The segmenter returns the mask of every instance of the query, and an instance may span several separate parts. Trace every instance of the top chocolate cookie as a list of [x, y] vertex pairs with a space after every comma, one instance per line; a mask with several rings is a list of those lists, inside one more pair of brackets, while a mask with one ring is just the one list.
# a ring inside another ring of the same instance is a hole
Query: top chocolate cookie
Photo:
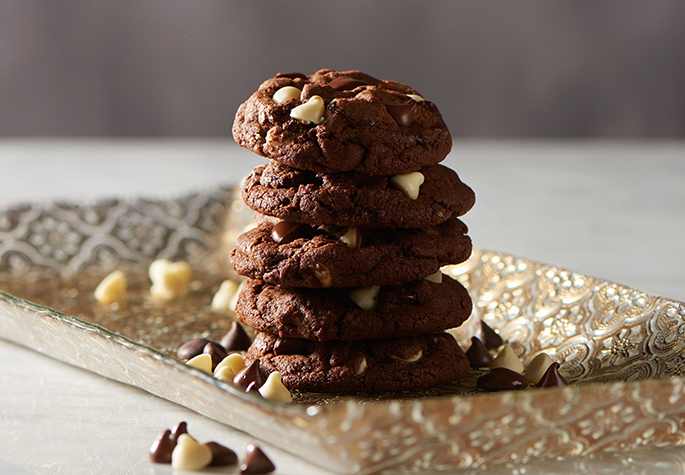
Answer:
[[322, 172], [356, 171], [370, 175], [390, 175], [414, 171], [424, 166], [440, 163], [449, 152], [452, 144], [450, 134], [437, 108], [432, 102], [424, 100], [415, 90], [398, 82], [380, 80], [358, 71], [345, 71], [321, 70], [309, 76], [298, 73], [279, 74], [263, 83], [260, 87], [238, 110], [233, 127], [233, 135], [238, 144], [258, 154], [296, 168]]

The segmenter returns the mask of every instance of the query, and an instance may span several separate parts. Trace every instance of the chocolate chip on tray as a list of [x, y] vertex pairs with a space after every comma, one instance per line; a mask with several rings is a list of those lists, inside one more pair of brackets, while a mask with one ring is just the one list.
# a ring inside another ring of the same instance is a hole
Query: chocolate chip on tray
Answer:
[[512, 370], [519, 373], [523, 373], [524, 369], [524, 365], [523, 364], [509, 344], [506, 344], [502, 349], [498, 356], [494, 358], [490, 366], [492, 368], [500, 367], [504, 367]]
[[204, 346], [203, 350], [203, 354], [207, 354], [210, 355], [212, 363], [212, 372], [216, 367], [227, 355], [226, 351], [222, 345], [210, 341]]
[[472, 368], [489, 367], [493, 360], [493, 357], [482, 342], [475, 336], [471, 338], [472, 343], [471, 346], [465, 353], [469, 361]]
[[246, 475], [251, 474], [255, 475], [260, 474], [265, 474], [273, 472], [276, 467], [261, 449], [255, 444], [248, 444], [244, 461], [241, 465], [241, 473]]
[[171, 430], [171, 437], [175, 444], [177, 442], [178, 438], [181, 434], [186, 434], [188, 433], [187, 428], [187, 422], [183, 421], [179, 423]]
[[156, 439], [150, 447], [149, 454], [150, 461], [154, 463], [165, 464], [170, 464], [172, 452], [176, 445], [176, 440], [171, 438], [171, 431], [168, 429]]
[[256, 383], [256, 389], [258, 389], [264, 384], [265, 380], [259, 365], [259, 360], [257, 359], [251, 362], [236, 375], [233, 381], [234, 384], [247, 389], [250, 383]]
[[482, 341], [487, 349], [495, 349], [501, 346], [504, 342], [502, 338], [490, 327], [483, 321], [481, 319], [481, 325]]
[[537, 384], [536, 388], [540, 388], [563, 387], [568, 385], [568, 384], [564, 377], [559, 373], [560, 364], [557, 362], [555, 362], [550, 365], [545, 373]]
[[250, 338], [238, 322], [234, 321], [229, 331], [221, 340], [221, 344], [227, 352], [240, 351], [244, 351], [248, 349], [252, 342]]
[[206, 345], [212, 342], [205, 338], [196, 338], [187, 342], [180, 347], [177, 352], [177, 358], [184, 360], [189, 360], [203, 353], [203, 350]]
[[528, 386], [528, 382], [524, 376], [519, 373], [504, 367], [499, 367], [485, 373], [479, 377], [476, 383], [477, 387], [484, 390], [489, 391], [518, 390], [524, 389]]
[[188, 434], [180, 434], [177, 444], [172, 453], [171, 465], [174, 470], [178, 470], [191, 471], [200, 470], [208, 466], [212, 460], [212, 451], [207, 445], [201, 444]]

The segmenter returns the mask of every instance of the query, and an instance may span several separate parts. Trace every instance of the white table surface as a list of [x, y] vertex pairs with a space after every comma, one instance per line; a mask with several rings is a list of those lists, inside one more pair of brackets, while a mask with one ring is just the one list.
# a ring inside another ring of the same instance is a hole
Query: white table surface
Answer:
[[[446, 162], [477, 192], [477, 206], [464, 218], [476, 247], [501, 251], [613, 281], [685, 302], [685, 142], [501, 142], [457, 141]], [[171, 473], [170, 468], [147, 463], [147, 448], [160, 431], [182, 420], [188, 421], [191, 433], [201, 440], [217, 440], [241, 453], [251, 437], [139, 390], [69, 366], [0, 339], [0, 474], [92, 473]], [[143, 195], [151, 197], [169, 196], [236, 182], [263, 159], [238, 148], [227, 140], [4, 140], [0, 140], [0, 205], [25, 201]], [[329, 473], [263, 443], [281, 474]], [[616, 474], [610, 463], [595, 467]]]

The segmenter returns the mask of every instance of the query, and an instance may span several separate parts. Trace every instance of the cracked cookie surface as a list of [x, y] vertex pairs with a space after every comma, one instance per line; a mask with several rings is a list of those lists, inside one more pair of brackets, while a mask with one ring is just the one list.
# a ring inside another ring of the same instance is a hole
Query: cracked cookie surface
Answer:
[[475, 202], [475, 196], [472, 190], [460, 180], [456, 172], [441, 165], [426, 166], [419, 170], [424, 179], [416, 199], [412, 199], [392, 185], [389, 177], [367, 175], [353, 172], [341, 173], [318, 173], [294, 168], [274, 162], [254, 168], [243, 183], [242, 198], [248, 206], [259, 213], [291, 221], [312, 224], [329, 224], [342, 226], [405, 228], [419, 228], [435, 226], [452, 217], [461, 216], [471, 209]]
[[350, 342], [316, 342], [305, 340], [282, 339], [266, 333], [258, 332], [253, 344], [244, 355], [246, 365], [259, 358], [260, 368], [267, 374], [278, 370], [282, 376], [282, 382], [287, 388], [310, 391], [349, 393], [354, 392], [398, 391], [422, 388], [460, 379], [469, 373], [469, 362], [453, 336], [443, 332], [424, 334], [410, 337]]
[[351, 341], [357, 340], [402, 337], [459, 327], [470, 315], [473, 306], [468, 293], [462, 284], [444, 275], [440, 284], [423, 279], [401, 285], [389, 285], [380, 287], [376, 308], [372, 310], [363, 310], [348, 297], [353, 288], [310, 289], [274, 286], [257, 280], [249, 279], [244, 283], [236, 305], [235, 313], [238, 320], [256, 330], [290, 338], [297, 338], [320, 341], [340, 340]]
[[[233, 136], [238, 144], [260, 155], [297, 168], [325, 172], [356, 171], [371, 175], [390, 175], [407, 172], [442, 161], [451, 149], [452, 142], [450, 134], [436, 106], [431, 102], [423, 99], [414, 89], [397, 82], [380, 80], [359, 71], [345, 71], [321, 70], [309, 76], [297, 73], [279, 75], [264, 82], [260, 87], [238, 110], [233, 127]], [[316, 123], [291, 117], [292, 109], [307, 103], [315, 95], [323, 99], [321, 122]], [[274, 99], [274, 95], [285, 88], [293, 93], [280, 103]]]

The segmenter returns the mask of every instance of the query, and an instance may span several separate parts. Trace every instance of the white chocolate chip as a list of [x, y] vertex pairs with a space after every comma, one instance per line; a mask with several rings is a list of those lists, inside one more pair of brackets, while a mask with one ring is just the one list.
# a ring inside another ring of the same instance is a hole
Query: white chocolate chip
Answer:
[[125, 275], [121, 270], [116, 270], [103, 279], [94, 292], [94, 296], [97, 301], [104, 304], [111, 304], [116, 302], [120, 302], [126, 299], [127, 291], [127, 280]]
[[273, 98], [274, 102], [279, 103], [279, 104], [291, 99], [299, 99], [300, 97], [301, 91], [297, 88], [293, 86], [286, 86], [279, 89], [274, 93]]
[[238, 286], [236, 290], [231, 298], [228, 303], [228, 309], [231, 311], [235, 311], [235, 308], [241, 291], [243, 287], [245, 281], [242, 281]]
[[399, 174], [390, 177], [389, 181], [391, 186], [399, 190], [411, 199], [415, 200], [418, 199], [420, 187], [423, 183], [425, 179], [424, 175], [419, 172], [413, 172], [409, 173]]
[[422, 96], [415, 94], [407, 94], [407, 96], [414, 100], [418, 102], [424, 101], [425, 100]]
[[349, 294], [350, 299], [354, 302], [361, 308], [365, 310], [375, 310], [378, 302], [378, 295], [380, 290], [380, 286], [371, 286], [367, 287], [359, 288], [352, 290]]
[[212, 462], [213, 455], [209, 446], [201, 444], [186, 433], [182, 433], [177, 440], [177, 444], [172, 453], [171, 460], [171, 465], [174, 470], [194, 471], [201, 470], [208, 466]]
[[221, 285], [218, 291], [214, 296], [211, 305], [211, 309], [219, 311], [224, 311], [229, 309], [229, 304], [231, 300], [235, 294], [238, 288], [238, 284], [236, 282], [229, 280], [225, 280]]
[[523, 373], [524, 369], [523, 363], [522, 363], [509, 344], [505, 344], [502, 350], [499, 354], [492, 362], [490, 366], [491, 370], [498, 367], [504, 367], [519, 373]]
[[296, 107], [291, 110], [290, 116], [295, 119], [306, 121], [316, 124], [322, 122], [325, 109], [325, 105], [323, 100], [320, 96], [314, 95], [307, 102]]
[[287, 403], [291, 403], [292, 399], [291, 395], [288, 389], [283, 385], [280, 372], [276, 371], [270, 374], [261, 388], [259, 388], [259, 392], [265, 399]]
[[366, 358], [363, 358], [360, 363], [355, 373], [355, 376], [358, 376], [364, 373], [366, 370], [368, 366], [367, 363]]
[[218, 379], [224, 382], [232, 383], [236, 375], [231, 368], [227, 366], [222, 366], [224, 367], [218, 368], [214, 371], [214, 376]]
[[238, 353], [231, 353], [226, 357], [216, 366], [215, 371], [215, 376], [217, 376], [220, 370], [225, 367], [230, 369], [233, 373], [237, 375], [245, 366], [245, 364], [242, 355]]
[[341, 241], [346, 244], [352, 249], [357, 249], [360, 245], [360, 238], [357, 227], [351, 227], [347, 229], [344, 235], [340, 237]]
[[427, 280], [434, 283], [441, 284], [443, 281], [443, 275], [441, 271], [437, 271], [437, 272], [426, 277], [424, 278]]
[[550, 356], [545, 353], [540, 353], [530, 362], [526, 370], [525, 375], [526, 379], [533, 384], [537, 384], [545, 373], [549, 367], [553, 362]]
[[207, 373], [212, 374], [212, 361], [211, 357], [208, 353], [204, 353], [194, 357], [188, 361], [187, 360], [187, 365], [201, 370]]
[[149, 271], [149, 276], [153, 284], [150, 290], [151, 295], [155, 298], [161, 300], [174, 300], [187, 294], [189, 285], [192, 278], [192, 270], [189, 264], [185, 262], [171, 262], [167, 260], [162, 259], [154, 261], [150, 266]]
[[417, 353], [411, 356], [407, 357], [402, 357], [395, 355], [390, 355], [391, 358], [397, 360], [405, 362], [411, 363], [419, 361], [422, 357], [423, 352], [420, 348]]

